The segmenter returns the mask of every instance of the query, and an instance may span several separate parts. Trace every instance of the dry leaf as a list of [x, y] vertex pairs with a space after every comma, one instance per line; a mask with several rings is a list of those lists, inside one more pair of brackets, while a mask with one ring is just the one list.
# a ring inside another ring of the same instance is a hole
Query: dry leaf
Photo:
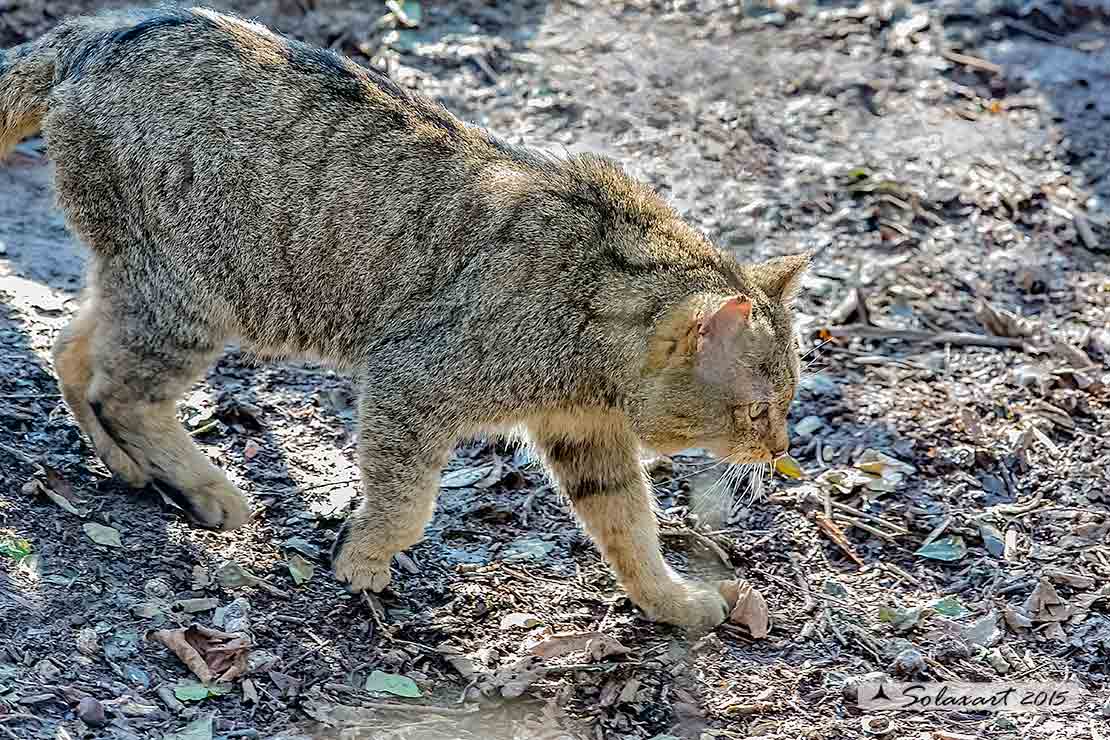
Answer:
[[200, 625], [192, 625], [186, 628], [158, 630], [148, 633], [147, 638], [160, 642], [177, 655], [181, 660], [203, 683], [208, 684], [214, 679], [218, 681], [229, 681], [246, 672], [248, 653], [252, 646], [249, 636], [243, 633], [227, 633]]
[[243, 679], [242, 686], [243, 702], [257, 705], [259, 698], [257, 691], [252, 680], [250, 679]]
[[1050, 581], [1046, 578], [1042, 578], [1023, 606], [1023, 610], [1034, 622], [1059, 622], [1064, 621], [1071, 615], [1071, 607], [1056, 591]]
[[738, 582], [737, 587], [736, 601], [729, 617], [730, 622], [747, 628], [753, 638], [760, 639], [767, 637], [769, 630], [769, 614], [766, 602], [762, 595], [747, 582]]
[[976, 308], [976, 317], [985, 328], [992, 334], [1003, 337], [1017, 338], [1030, 336], [1033, 332], [1033, 325], [1027, 320], [1010, 311], [995, 308], [985, 301], [981, 301]]
[[564, 633], [551, 635], [538, 644], [531, 648], [531, 653], [536, 656], [546, 658], [554, 658], [574, 652], [586, 650], [593, 639], [607, 637], [601, 632], [585, 632], [583, 633]]
[[1027, 615], [1020, 610], [1007, 607], [1003, 607], [1003, 616], [1008, 627], [1016, 634], [1024, 634], [1024, 630], [1031, 629], [1033, 624]]
[[600, 661], [613, 656], [625, 655], [631, 651], [614, 638], [604, 634], [590, 640], [587, 645], [586, 649], [593, 661]]
[[90, 522], [83, 525], [83, 529], [89, 539], [98, 544], [111, 547], [122, 548], [120, 533], [117, 529], [94, 522]]
[[775, 471], [789, 478], [796, 480], [800, 480], [805, 478], [805, 473], [795, 459], [788, 455], [785, 455], [776, 459], [774, 467]]

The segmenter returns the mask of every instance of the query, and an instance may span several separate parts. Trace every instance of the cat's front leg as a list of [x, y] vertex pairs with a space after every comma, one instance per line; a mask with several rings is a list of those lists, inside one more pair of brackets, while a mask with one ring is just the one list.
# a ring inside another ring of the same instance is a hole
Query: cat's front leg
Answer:
[[686, 580], [673, 571], [662, 558], [656, 516], [651, 502], [650, 489], [639, 461], [638, 441], [619, 419], [606, 416], [589, 421], [550, 419], [530, 426], [532, 435], [560, 489], [570, 500], [578, 517], [634, 603], [652, 620], [702, 630], [711, 629], [725, 620], [728, 610], [725, 600], [714, 585]]
[[440, 472], [450, 453], [454, 442], [452, 427], [429, 389], [432, 385], [415, 373], [401, 376], [404, 365], [398, 362], [388, 365], [384, 365], [366, 369], [359, 402], [359, 458], [364, 498], [361, 506], [347, 518], [333, 546], [332, 563], [335, 576], [353, 591], [381, 591], [391, 582], [390, 564], [395, 555], [419, 542], [433, 514], [439, 488]]

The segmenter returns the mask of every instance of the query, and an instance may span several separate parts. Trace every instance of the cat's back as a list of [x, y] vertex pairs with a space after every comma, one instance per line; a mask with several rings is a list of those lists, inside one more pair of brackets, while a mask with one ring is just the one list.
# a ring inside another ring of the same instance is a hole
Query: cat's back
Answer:
[[[465, 167], [463, 153], [480, 143], [480, 136], [434, 101], [400, 87], [386, 75], [362, 67], [334, 53], [281, 36], [260, 25], [204, 9], [161, 9], [110, 13], [66, 21], [55, 33], [57, 79], [43, 126], [58, 173], [59, 200], [86, 241], [101, 251], [122, 240], [186, 238], [192, 246], [218, 240], [249, 244], [337, 241], [361, 228], [372, 228], [366, 204], [386, 193], [420, 189], [431, 179], [449, 188]], [[144, 233], [111, 232], [123, 211]]]

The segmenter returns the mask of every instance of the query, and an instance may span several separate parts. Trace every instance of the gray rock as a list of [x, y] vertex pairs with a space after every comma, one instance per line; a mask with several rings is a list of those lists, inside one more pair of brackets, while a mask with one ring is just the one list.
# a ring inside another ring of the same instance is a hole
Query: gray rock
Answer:
[[102, 727], [108, 723], [103, 705], [96, 699], [90, 696], [86, 696], [80, 700], [77, 709], [77, 716], [86, 724], [92, 727]]

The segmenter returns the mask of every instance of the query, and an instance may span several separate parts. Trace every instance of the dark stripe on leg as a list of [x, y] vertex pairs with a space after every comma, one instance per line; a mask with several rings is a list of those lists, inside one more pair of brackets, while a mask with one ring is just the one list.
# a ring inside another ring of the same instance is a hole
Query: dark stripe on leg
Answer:
[[350, 535], [350, 516], [343, 523], [332, 546], [330, 555], [333, 566], [336, 559], [340, 554]]
[[108, 436], [126, 453], [126, 446], [124, 442], [117, 432], [113, 423], [109, 421], [103, 410], [103, 404], [99, 401], [94, 401], [89, 404], [97, 421]]

